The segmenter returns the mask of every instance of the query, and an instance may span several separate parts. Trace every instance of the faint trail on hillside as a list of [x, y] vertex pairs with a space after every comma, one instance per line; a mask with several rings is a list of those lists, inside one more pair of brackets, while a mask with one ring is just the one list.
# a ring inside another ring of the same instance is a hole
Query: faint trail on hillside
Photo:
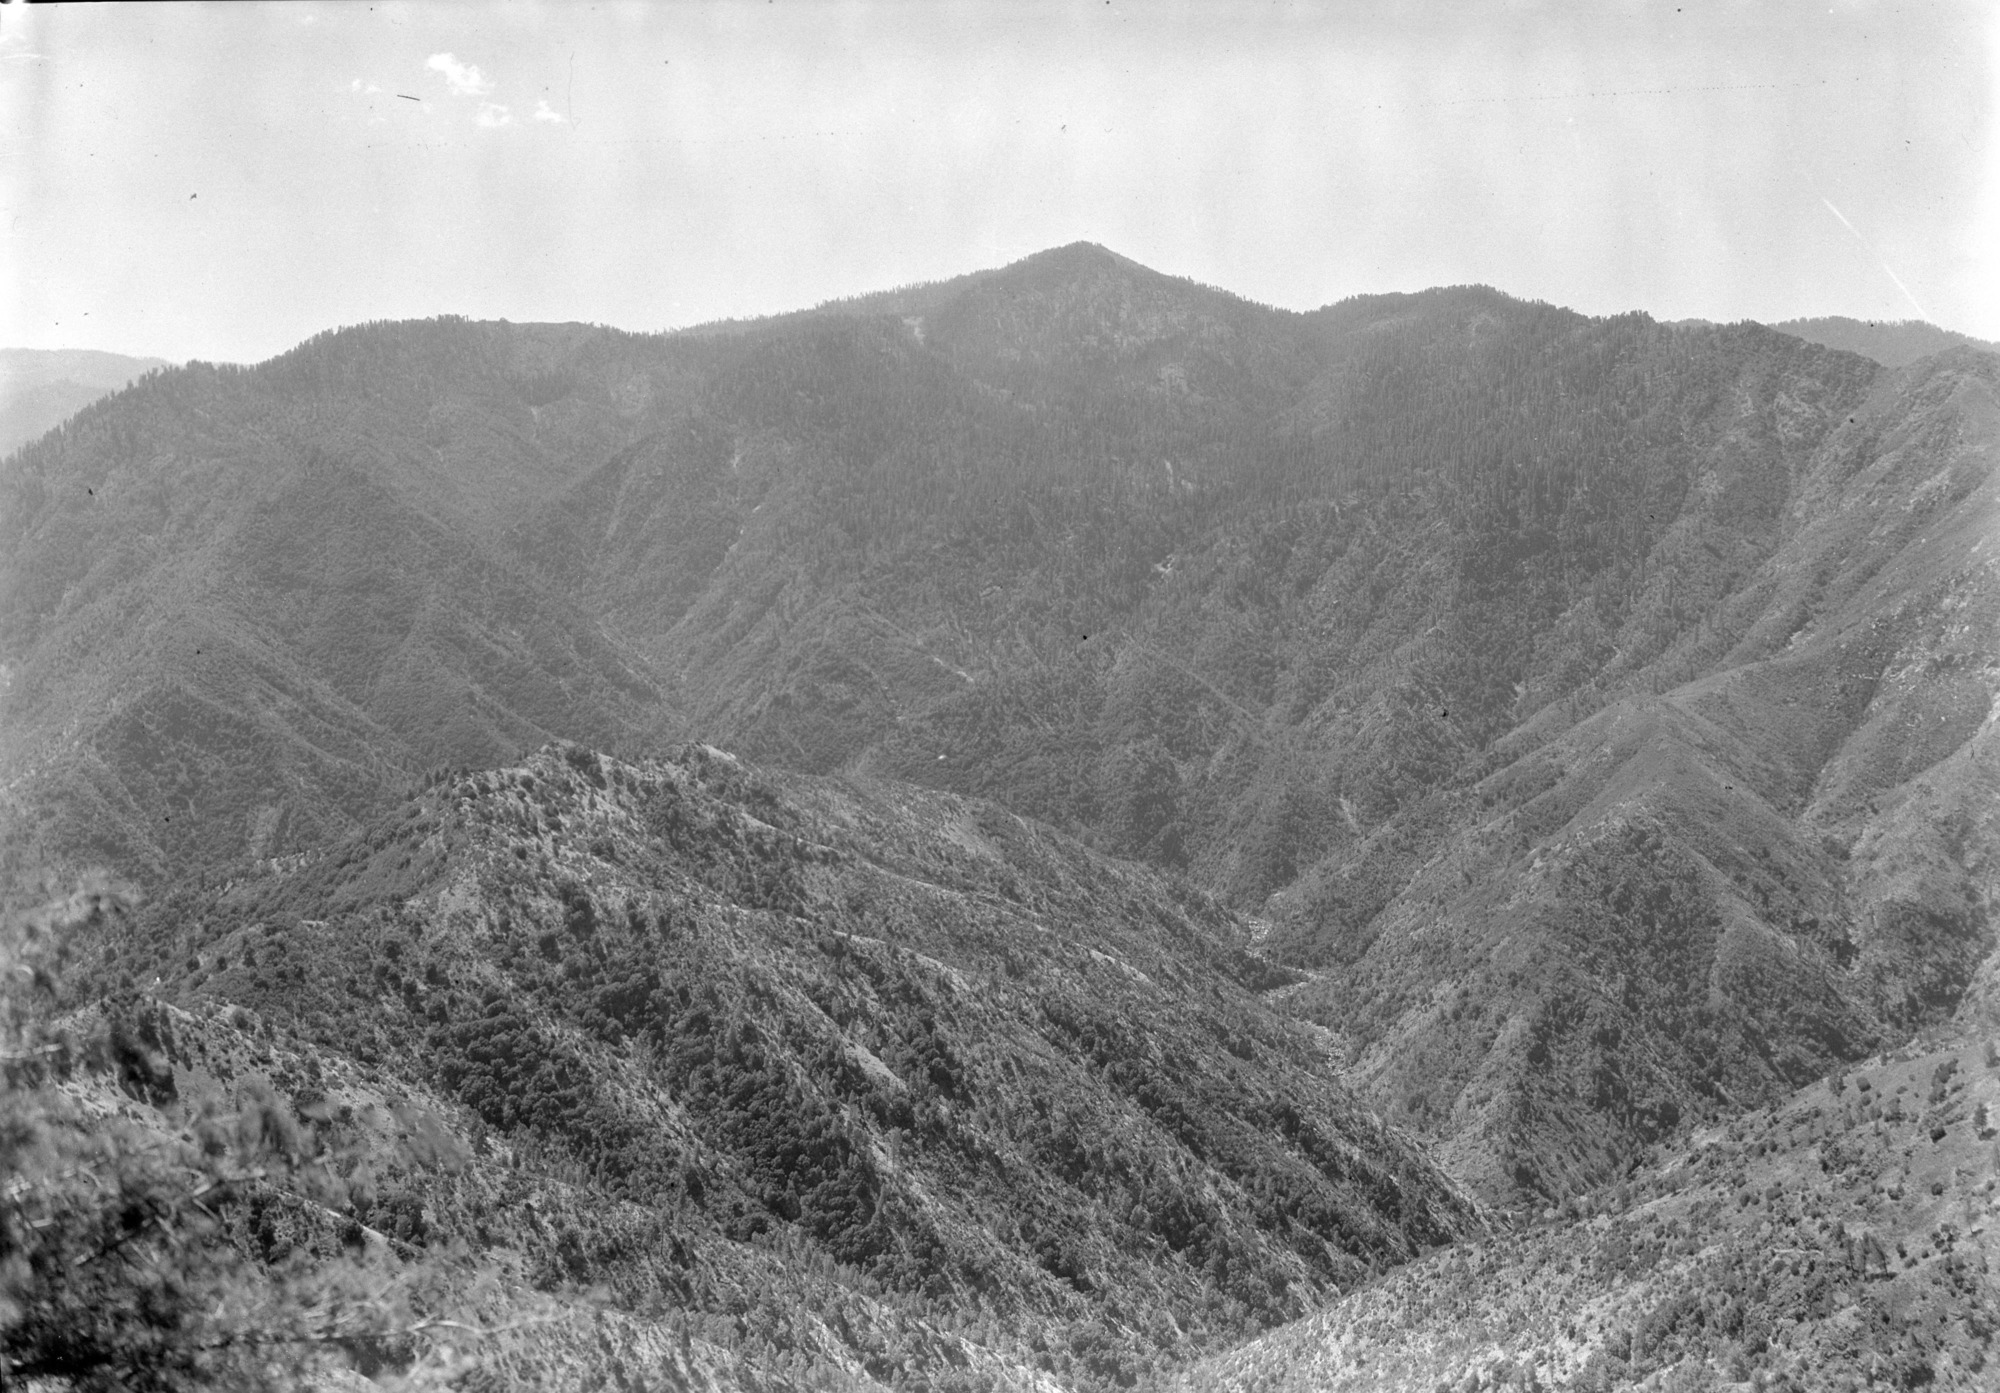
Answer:
[[1197, 683], [1256, 727], [1256, 732], [1262, 739], [1271, 739], [1268, 719], [1257, 715], [1192, 668], [1140, 639], [1132, 638], [1127, 641], [1136, 651], [1171, 666]]
[[873, 619], [910, 644], [940, 666], [951, 672], [969, 685], [977, 685], [976, 680], [962, 669], [935, 654], [924, 640], [889, 619], [873, 606], [867, 606], [863, 612], [866, 617]]

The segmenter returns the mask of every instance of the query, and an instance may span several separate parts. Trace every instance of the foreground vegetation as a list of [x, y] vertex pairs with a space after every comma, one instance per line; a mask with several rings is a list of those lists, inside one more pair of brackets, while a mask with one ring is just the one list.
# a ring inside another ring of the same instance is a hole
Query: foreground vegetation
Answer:
[[[1246, 948], [1243, 929], [1202, 893], [1107, 859], [998, 809], [904, 787], [767, 776], [702, 746], [633, 766], [569, 745], [507, 770], [440, 774], [385, 821], [296, 865], [235, 884], [155, 901], [128, 924], [88, 929], [60, 1020], [124, 1033], [133, 1106], [164, 1131], [251, 1097], [300, 1154], [281, 1201], [239, 1196], [239, 1216], [204, 1237], [269, 1270], [320, 1269], [348, 1244], [374, 1245], [458, 1303], [475, 1280], [501, 1304], [475, 1326], [513, 1326], [515, 1298], [594, 1303], [644, 1348], [686, 1332], [765, 1379], [929, 1387], [1113, 1387], [1298, 1316], [1424, 1249], [1485, 1230], [1485, 1218], [1419, 1151], [1342, 1089], [1314, 1032], [1272, 1013], [1257, 994], [1291, 979]], [[114, 1077], [80, 1066], [100, 1094]]]

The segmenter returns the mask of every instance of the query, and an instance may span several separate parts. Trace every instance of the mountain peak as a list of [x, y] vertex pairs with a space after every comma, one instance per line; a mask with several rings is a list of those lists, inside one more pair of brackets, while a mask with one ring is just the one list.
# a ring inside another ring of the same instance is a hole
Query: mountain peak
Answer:
[[1177, 282], [1192, 285], [1183, 278], [1170, 276], [1094, 242], [1078, 241], [1037, 252], [1009, 264], [1003, 271], [1003, 275], [1052, 276], [1061, 277], [1094, 276], [1117, 273], [1162, 283]]
[[1020, 259], [1015, 265], [1035, 263], [1084, 265], [1093, 264], [1108, 264], [1150, 269], [1131, 259], [1123, 256], [1098, 243], [1084, 240], [1049, 248]]

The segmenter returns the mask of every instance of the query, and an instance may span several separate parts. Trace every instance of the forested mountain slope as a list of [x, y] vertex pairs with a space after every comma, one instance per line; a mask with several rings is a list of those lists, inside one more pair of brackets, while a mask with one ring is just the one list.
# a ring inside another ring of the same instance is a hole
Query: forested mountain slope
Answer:
[[1348, 1034], [1362, 1075], [1399, 1115], [1427, 1121], [1454, 1167], [1495, 1195], [1511, 1187], [1548, 1199], [1596, 1182], [1677, 1121], [1772, 1099], [1835, 1065], [1949, 1017], [1994, 941], [1991, 908], [2000, 890], [2000, 780], [1993, 719], [2000, 692], [2000, 358], [1958, 349], [1884, 381], [1798, 470], [1770, 558], [1683, 632], [1652, 669], [1694, 677], [1584, 714], [1550, 710], [1499, 741], [1477, 763], [1329, 856], [1282, 896], [1271, 948], [1326, 969], [1292, 1006]]
[[[23, 454], [6, 476], [0, 657], [8, 666], [9, 781], [30, 803], [88, 810], [39, 820], [57, 851], [91, 846], [138, 870], [300, 846], [412, 766], [486, 761], [555, 733], [603, 745], [670, 727], [805, 768], [862, 760], [1101, 834], [1117, 849], [1193, 864], [1236, 896], [1261, 896], [1314, 857], [1338, 775], [1367, 788], [1367, 819], [1521, 716], [1582, 683], [1626, 681], [1693, 601], [1757, 558], [1736, 506], [1677, 589], [1635, 577], [1737, 415], [1766, 436], [1751, 492], [1783, 493], [1764, 463], [1804, 446], [1867, 383], [1867, 366], [1751, 330], [1666, 330], [1635, 318], [1598, 322], [1476, 289], [1359, 300], [1306, 316], [1270, 311], [1080, 245], [899, 298], [705, 333], [646, 339], [578, 326], [384, 324], [329, 334], [254, 370], [187, 367], [102, 405]], [[213, 721], [254, 725], [286, 777], [195, 801], [196, 843], [168, 822], [175, 766], [213, 767]], [[105, 644], [106, 623], [159, 641]]]
[[443, 322], [338, 333], [252, 370], [199, 364], [145, 379], [16, 455], [0, 474], [0, 653], [8, 676], [0, 719], [11, 834], [76, 860], [101, 862], [152, 881], [293, 849], [354, 826], [417, 770], [436, 762], [497, 762], [560, 732], [611, 746], [657, 728], [662, 715], [657, 687], [585, 610], [532, 578], [492, 537], [507, 516], [560, 487], [565, 468], [620, 436], [623, 406], [608, 397], [536, 424], [544, 374], [601, 335], [578, 327], [510, 328]]
[[[1994, 1274], [2000, 1171], [2000, 953], [1985, 959], [1952, 1019], [1921, 1030], [1917, 1038], [1731, 1119], [1694, 1128], [1649, 1152], [1615, 1182], [1573, 1194], [1525, 1228], [1417, 1260], [1285, 1329], [1170, 1374], [1158, 1386], [1187, 1393], [1458, 1389], [1515, 1386], [1581, 1389], [1874, 1388], [1984, 1389], [1993, 1385], [2000, 1293]], [[1990, 739], [1964, 756], [2000, 776], [2000, 751]]]
[[[1107, 1387], [1295, 1316], [1426, 1248], [1486, 1231], [1486, 1221], [1453, 1182], [1341, 1085], [1317, 1030], [1273, 1012], [1256, 993], [1284, 975], [1245, 949], [1243, 928], [1206, 896], [990, 806], [899, 786], [764, 773], [700, 745], [629, 765], [568, 745], [500, 770], [446, 774], [380, 820], [290, 868], [154, 904], [131, 931], [98, 939], [90, 970], [101, 986], [140, 985], [167, 1015], [165, 1077], [221, 1088], [258, 1066], [208, 1060], [244, 1047], [224, 1025], [234, 1009], [288, 1106], [318, 1116], [369, 1100], [454, 1138], [454, 1166], [400, 1165], [346, 1212], [421, 1257], [503, 1266], [528, 1290], [597, 1290], [645, 1347], [692, 1329], [777, 1386], [1028, 1387], [1048, 1375], [1073, 1388]], [[266, 1244], [309, 1242], [289, 1220]]]
[[633, 754], [685, 734], [797, 771], [852, 770], [983, 797], [1191, 879], [1271, 921], [1269, 951], [1318, 975], [1283, 999], [1333, 1032], [1379, 1103], [1433, 1138], [1493, 1199], [1537, 1204], [1602, 1178], [1690, 1114], [1747, 1104], [1949, 1011], [1990, 930], [1981, 871], [1994, 837], [1969, 784], [1932, 777], [1987, 719], [1995, 669], [1985, 553], [1993, 357], [1961, 348], [1901, 372], [1764, 329], [1588, 318], [1472, 286], [1351, 300], [1307, 315], [1273, 311], [1079, 244], [977, 275], [770, 320], [651, 338], [580, 326], [404, 323], [333, 332], [253, 370], [184, 369], [148, 380], [17, 455], [0, 478], [0, 717], [14, 856], [108, 859], [153, 881], [301, 849], [366, 819], [426, 764], [491, 765], [554, 734]]

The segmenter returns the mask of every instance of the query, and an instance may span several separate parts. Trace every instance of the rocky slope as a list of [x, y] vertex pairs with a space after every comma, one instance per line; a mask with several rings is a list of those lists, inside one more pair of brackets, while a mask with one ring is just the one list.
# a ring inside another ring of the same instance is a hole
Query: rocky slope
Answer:
[[95, 981], [166, 1002], [174, 1038], [248, 1020], [257, 1058], [225, 1068], [164, 1044], [182, 1092], [191, 1068], [220, 1079], [260, 1070], [297, 1109], [406, 1105], [435, 1118], [462, 1156], [452, 1168], [403, 1166], [353, 1218], [417, 1248], [464, 1243], [536, 1289], [599, 1288], [622, 1319], [658, 1333], [669, 1309], [755, 1371], [931, 1387], [1123, 1384], [1154, 1367], [1290, 1318], [1428, 1248], [1485, 1231], [1486, 1218], [1408, 1139], [1352, 1098], [1329, 1063], [1322, 1034], [1268, 1009], [1258, 993], [1287, 978], [1244, 946], [1242, 928], [1202, 893], [1101, 856], [997, 808], [901, 786], [763, 773], [700, 745], [630, 765], [569, 745], [506, 769], [445, 775], [383, 822], [296, 865], [153, 905], [137, 929], [103, 941]]

